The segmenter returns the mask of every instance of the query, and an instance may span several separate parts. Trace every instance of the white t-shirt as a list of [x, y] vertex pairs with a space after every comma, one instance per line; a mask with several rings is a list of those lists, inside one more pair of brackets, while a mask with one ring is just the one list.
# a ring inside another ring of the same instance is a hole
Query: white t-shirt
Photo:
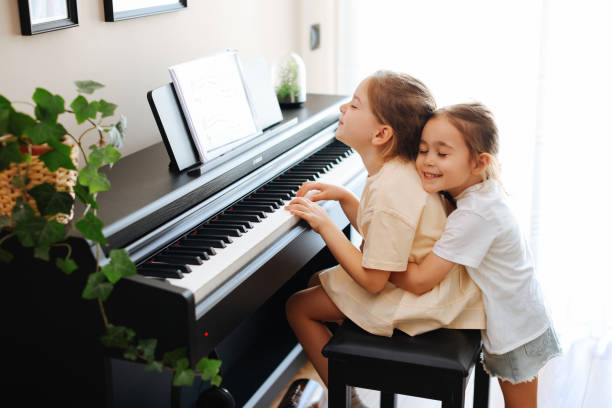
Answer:
[[533, 262], [530, 251], [506, 200], [505, 194], [497, 181], [488, 180], [468, 188], [457, 197], [457, 209], [449, 215], [443, 235], [433, 248], [433, 252], [442, 258], [459, 264], [463, 264], [474, 281], [481, 288], [486, 315], [486, 329], [482, 333], [483, 344], [488, 353], [502, 354], [512, 350], [536, 338], [551, 325], [538, 282], [535, 278]]

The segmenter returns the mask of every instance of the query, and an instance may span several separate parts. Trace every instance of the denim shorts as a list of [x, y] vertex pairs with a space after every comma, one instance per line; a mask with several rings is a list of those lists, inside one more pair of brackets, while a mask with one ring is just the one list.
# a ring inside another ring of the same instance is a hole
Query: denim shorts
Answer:
[[485, 370], [489, 375], [514, 384], [533, 380], [537, 375], [540, 369], [552, 358], [561, 354], [560, 344], [553, 328], [549, 327], [543, 334], [533, 340], [506, 353], [499, 355], [487, 353], [483, 348], [482, 361]]

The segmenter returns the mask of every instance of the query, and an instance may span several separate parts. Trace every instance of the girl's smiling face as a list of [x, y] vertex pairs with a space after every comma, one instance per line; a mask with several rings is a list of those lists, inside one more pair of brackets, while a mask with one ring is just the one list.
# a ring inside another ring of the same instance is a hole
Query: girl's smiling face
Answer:
[[374, 135], [376, 135], [382, 126], [375, 116], [370, 107], [367, 92], [369, 79], [367, 78], [360, 83], [355, 92], [351, 101], [340, 106], [341, 116], [339, 122], [339, 126], [336, 132], [336, 138], [354, 149], [358, 152], [362, 152], [364, 148], [371, 146], [371, 141]]
[[422, 181], [424, 189], [428, 192], [448, 191], [454, 198], [467, 188], [482, 181], [481, 173], [482, 169], [473, 159], [463, 136], [456, 127], [451, 124], [447, 118], [442, 115], [430, 119], [423, 129], [419, 151], [416, 161], [416, 167]]

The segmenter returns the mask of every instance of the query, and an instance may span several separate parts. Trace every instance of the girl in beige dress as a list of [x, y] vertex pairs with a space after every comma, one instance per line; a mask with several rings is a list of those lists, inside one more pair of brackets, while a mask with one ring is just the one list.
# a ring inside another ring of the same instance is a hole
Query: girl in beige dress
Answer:
[[[435, 102], [425, 85], [408, 75], [380, 70], [359, 84], [351, 101], [341, 106], [341, 116], [336, 138], [353, 148], [361, 157], [368, 172], [368, 178], [360, 200], [344, 187], [314, 182], [304, 183], [296, 197], [287, 207], [290, 212], [306, 220], [323, 239], [340, 265], [320, 273], [320, 284], [292, 295], [285, 306], [288, 320], [304, 350], [322, 379], [327, 385], [328, 375], [327, 359], [320, 352], [332, 335], [322, 322], [343, 320], [346, 316], [369, 333], [391, 336], [395, 327], [412, 336], [441, 327], [483, 329], [485, 320], [480, 292], [461, 266], [455, 267], [441, 283], [425, 294], [417, 295], [399, 288], [389, 281], [391, 274], [405, 271], [409, 262], [419, 262], [431, 249], [444, 230], [446, 216], [440, 196], [424, 192], [414, 164], [422, 128], [435, 109]], [[355, 247], [316, 202], [322, 200], [337, 200], [351, 223], [363, 237], [362, 251]]]

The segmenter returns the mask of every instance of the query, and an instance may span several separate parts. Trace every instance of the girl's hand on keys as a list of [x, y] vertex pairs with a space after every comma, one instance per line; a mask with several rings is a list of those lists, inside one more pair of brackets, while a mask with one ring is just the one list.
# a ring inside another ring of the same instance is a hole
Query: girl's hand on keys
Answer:
[[309, 181], [304, 183], [296, 193], [296, 197], [305, 197], [314, 202], [324, 200], [333, 200], [340, 201], [348, 191], [343, 187], [336, 185], [318, 182]]
[[315, 232], [320, 233], [326, 226], [335, 225], [325, 210], [319, 205], [307, 198], [303, 197], [296, 197], [284, 208], [292, 214], [301, 218], [308, 222], [308, 223]]

